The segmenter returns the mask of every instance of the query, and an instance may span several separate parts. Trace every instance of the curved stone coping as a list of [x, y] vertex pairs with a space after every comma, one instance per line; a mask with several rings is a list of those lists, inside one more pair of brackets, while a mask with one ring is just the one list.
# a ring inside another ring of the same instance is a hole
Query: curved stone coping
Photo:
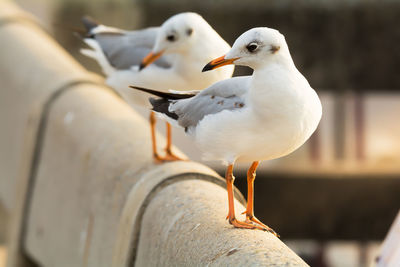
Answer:
[[[159, 165], [148, 172], [143, 174], [135, 185], [131, 189], [121, 215], [118, 229], [119, 229], [116, 239], [116, 244], [113, 255], [113, 266], [131, 266], [135, 262], [141, 228], [142, 218], [147, 206], [158, 191], [171, 184], [185, 180], [197, 179], [211, 182], [225, 188], [226, 186], [225, 180], [220, 177], [215, 171], [201, 164], [194, 162], [176, 162]], [[237, 188], [235, 188], [235, 196], [244, 206], [246, 202], [243, 196]], [[132, 239], [125, 238], [132, 235]]]

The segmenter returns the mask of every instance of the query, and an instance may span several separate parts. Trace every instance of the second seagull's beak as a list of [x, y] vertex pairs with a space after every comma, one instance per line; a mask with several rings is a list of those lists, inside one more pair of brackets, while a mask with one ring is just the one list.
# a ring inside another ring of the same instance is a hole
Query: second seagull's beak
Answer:
[[211, 61], [203, 68], [202, 72], [208, 71], [222, 66], [230, 64], [233, 64], [235, 60], [236, 60], [239, 58], [225, 59], [225, 55]]
[[144, 58], [143, 59], [139, 67], [139, 70], [141, 70], [158, 59], [163, 53], [163, 51], [156, 53], [151, 52]]

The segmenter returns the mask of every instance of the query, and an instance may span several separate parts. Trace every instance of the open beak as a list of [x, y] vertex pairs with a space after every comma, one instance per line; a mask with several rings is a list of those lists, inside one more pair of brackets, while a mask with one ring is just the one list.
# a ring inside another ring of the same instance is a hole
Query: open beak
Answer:
[[158, 59], [163, 53], [163, 51], [156, 53], [150, 52], [142, 61], [139, 67], [139, 70], [141, 70]]
[[202, 72], [208, 71], [225, 65], [231, 64], [235, 63], [233, 62], [239, 58], [225, 59], [225, 55], [211, 61], [203, 68]]

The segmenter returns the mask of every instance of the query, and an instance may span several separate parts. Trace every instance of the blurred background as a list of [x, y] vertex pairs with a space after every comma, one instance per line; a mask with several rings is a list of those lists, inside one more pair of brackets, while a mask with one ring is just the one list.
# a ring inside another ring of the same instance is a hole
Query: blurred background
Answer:
[[[80, 54], [78, 50], [84, 46], [83, 42], [73, 35], [73, 31], [82, 27], [80, 20], [83, 15], [89, 15], [106, 25], [127, 29], [138, 29], [143, 27], [159, 25], [169, 17], [179, 12], [192, 11], [199, 13], [231, 44], [243, 32], [253, 27], [264, 26], [275, 28], [285, 35], [295, 64], [316, 90], [322, 101], [324, 112], [319, 128], [309, 141], [299, 150], [287, 157], [261, 164], [255, 184], [255, 214], [262, 221], [278, 231], [284, 241], [312, 266], [369, 266], [373, 262], [379, 247], [400, 207], [400, 48], [400, 0], [272, 0], [268, 1], [254, 0], [243, 1], [209, 0], [198, 1], [178, 0], [17, 0], [18, 4], [24, 9], [34, 14], [53, 37], [86, 68], [102, 74], [96, 62]], [[194, 160], [201, 160], [200, 155], [189, 139], [179, 130], [174, 130], [175, 144]], [[246, 193], [245, 165], [240, 165], [236, 170], [236, 184], [242, 192]], [[0, 243], [4, 241], [7, 224], [6, 215], [0, 204]], [[244, 68], [236, 68], [235, 75], [251, 75], [251, 70]], [[224, 167], [215, 162], [203, 162], [208, 165], [223, 173]], [[149, 111], [139, 110], [146, 118]], [[4, 253], [4, 249], [0, 249], [0, 260]]]

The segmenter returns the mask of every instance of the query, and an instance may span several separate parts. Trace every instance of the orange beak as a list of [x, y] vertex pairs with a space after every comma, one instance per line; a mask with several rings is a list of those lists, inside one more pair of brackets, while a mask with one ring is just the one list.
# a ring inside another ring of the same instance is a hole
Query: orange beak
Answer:
[[211, 61], [203, 68], [202, 72], [208, 71], [225, 65], [231, 64], [235, 63], [233, 62], [239, 58], [225, 59], [225, 55]]
[[139, 70], [141, 70], [158, 59], [163, 53], [163, 51], [156, 53], [151, 52], [144, 58], [143, 59], [139, 67]]

